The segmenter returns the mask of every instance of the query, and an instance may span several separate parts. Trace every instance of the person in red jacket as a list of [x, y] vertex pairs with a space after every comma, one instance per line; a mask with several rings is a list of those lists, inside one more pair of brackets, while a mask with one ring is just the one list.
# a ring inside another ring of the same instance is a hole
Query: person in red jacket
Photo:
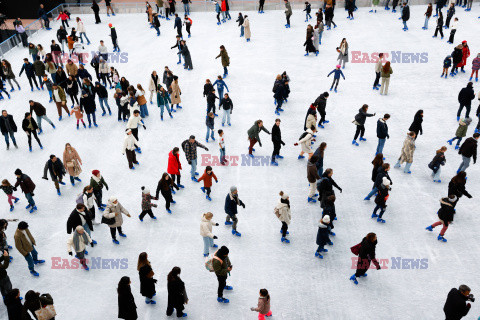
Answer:
[[[173, 181], [175, 182], [175, 175], [177, 179], [177, 184], [179, 188], [184, 188], [184, 186], [180, 184], [181, 174], [180, 176], [180, 171], [182, 168], [181, 164], [179, 160], [179, 148], [175, 147], [169, 154], [167, 172], [171, 176]], [[175, 192], [172, 188], [172, 192], [175, 193]]]
[[214, 174], [211, 166], [207, 166], [204, 173], [198, 180], [198, 182], [202, 181], [203, 179], [204, 183], [204, 187], [201, 187], [201, 190], [205, 193], [206, 191], [206, 199], [210, 201], [211, 201], [210, 195], [211, 191], [212, 182], [212, 178], [215, 179], [216, 183], [218, 183], [218, 180], [215, 174]]
[[69, 28], [68, 20], [69, 18], [67, 14], [62, 11], [60, 11], [59, 16], [58, 14], [57, 20], [61, 19], [62, 23], [62, 24], [65, 30], [68, 26]]
[[461, 72], [465, 73], [464, 68], [467, 62], [467, 60], [470, 55], [470, 51], [466, 40], [465, 40], [463, 41], [462, 42], [462, 59], [457, 66], [461, 68]]

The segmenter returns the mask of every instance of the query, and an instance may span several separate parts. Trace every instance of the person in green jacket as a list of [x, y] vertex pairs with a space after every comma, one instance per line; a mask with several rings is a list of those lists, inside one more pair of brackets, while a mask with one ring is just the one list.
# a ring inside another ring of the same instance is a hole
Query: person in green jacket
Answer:
[[228, 70], [227, 67], [229, 66], [230, 62], [229, 58], [228, 53], [223, 45], [220, 46], [220, 51], [219, 55], [214, 59], [221, 57], [221, 62], [224, 69], [224, 73], [223, 78], [226, 78], [228, 74]]
[[472, 119], [468, 117], [461, 120], [459, 121], [459, 125], [456, 131], [455, 136], [455, 137], [447, 141], [451, 146], [454, 140], [458, 140], [455, 147], [455, 150], [459, 149], [460, 144], [463, 138], [466, 137], [468, 126], [472, 123]]
[[106, 204], [102, 204], [103, 187], [105, 186], [106, 190], [109, 188], [103, 177], [101, 175], [99, 170], [93, 170], [92, 172], [92, 176], [90, 182], [90, 186], [93, 187], [93, 191], [97, 205], [97, 206], [100, 211], [104, 211], [106, 206]]
[[233, 290], [233, 286], [227, 286], [226, 281], [229, 274], [232, 269], [232, 266], [228, 256], [230, 250], [226, 246], [222, 246], [214, 255], [212, 265], [218, 281], [217, 300], [218, 302], [229, 303], [228, 299], [223, 298], [223, 289], [229, 290]]
[[391, 69], [390, 63], [391, 62], [387, 61], [381, 70], [381, 82], [380, 95], [384, 95], [382, 94], [388, 95], [388, 91], [390, 76], [393, 72], [392, 67]]
[[250, 142], [249, 149], [249, 155], [250, 157], [254, 157], [252, 153], [252, 151], [256, 151], [252, 147], [258, 142], [261, 148], [262, 146], [259, 136], [260, 131], [262, 130], [269, 134], [271, 134], [263, 125], [263, 121], [261, 120], [256, 120], [254, 124], [248, 131], [248, 138]]
[[160, 109], [160, 115], [162, 122], [163, 120], [164, 107], [166, 107], [166, 109], [170, 117], [173, 118], [172, 114], [171, 113], [171, 109], [169, 109], [169, 103], [171, 103], [170, 95], [168, 93], [161, 85], [158, 85], [157, 96], [157, 104]]
[[376, 13], [377, 11], [377, 7], [379, 4], [379, 0], [372, 0], [372, 10], [368, 11], [371, 12], [372, 12]]

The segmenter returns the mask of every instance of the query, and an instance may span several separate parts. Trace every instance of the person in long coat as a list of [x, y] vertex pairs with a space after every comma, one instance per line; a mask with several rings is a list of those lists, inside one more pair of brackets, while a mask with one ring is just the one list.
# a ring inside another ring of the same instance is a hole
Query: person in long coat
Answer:
[[179, 104], [181, 103], [181, 97], [180, 99], [181, 91], [181, 90], [178, 83], [178, 77], [176, 76], [174, 76], [174, 80], [171, 85], [171, 91], [172, 89], [171, 98], [171, 105], [172, 111], [176, 112], [177, 111], [173, 109], [173, 107], [176, 103], [177, 106], [177, 109], [181, 109], [182, 108]]
[[141, 252], [138, 259], [137, 269], [139, 273], [140, 285], [140, 292], [145, 298], [146, 304], [156, 304], [156, 301], [152, 299], [156, 293], [155, 288], [155, 284], [157, 280], [153, 278], [154, 273], [151, 267], [150, 261], [148, 260], [148, 256], [146, 252]]
[[76, 150], [68, 143], [66, 143], [65, 148], [63, 155], [63, 162], [68, 173], [70, 175], [70, 179], [72, 186], [75, 185], [75, 180], [80, 182], [82, 181], [78, 177], [82, 171], [81, 167], [82, 163], [82, 161]]
[[248, 17], [248, 15], [246, 15], [245, 14], [244, 19], [242, 26], [244, 27], [244, 36], [247, 42], [249, 42], [251, 37], [251, 32], [250, 25]]
[[116, 238], [116, 230], [118, 230], [119, 235], [122, 237], [127, 237], [122, 231], [123, 218], [122, 215], [123, 214], [129, 217], [132, 217], [129, 213], [118, 201], [117, 197], [110, 197], [107, 203], [107, 206], [103, 214], [103, 218], [109, 219], [114, 218], [115, 220], [113, 224], [109, 224], [112, 240], [116, 244], [120, 244]]
[[400, 168], [402, 163], [406, 162], [405, 168], [404, 169], [404, 173], [411, 173], [410, 168], [413, 161], [413, 156], [415, 149], [415, 133], [411, 131], [407, 135], [402, 148], [401, 155], [398, 160], [395, 166], [395, 168]]
[[283, 242], [290, 243], [290, 240], [286, 238], [287, 234], [289, 234], [287, 230], [288, 230], [288, 225], [290, 224], [291, 220], [291, 212], [290, 208], [289, 195], [281, 190], [280, 195], [281, 199], [274, 209], [274, 211], [278, 219], [281, 221], [282, 225], [280, 232], [282, 233], [281, 241]]
[[423, 133], [422, 125], [423, 119], [423, 110], [418, 110], [415, 115], [414, 118], [414, 119], [410, 127], [409, 126], [409, 131], [413, 131], [415, 134], [415, 141], [419, 134], [422, 135]]
[[348, 51], [348, 44], [346, 40], [346, 38], [343, 38], [340, 45], [337, 49], [337, 52], [339, 52], [339, 55], [337, 59], [339, 61], [339, 65], [343, 64], [342, 68], [344, 69], [345, 67], [345, 63], [348, 62], [349, 62]]
[[118, 295], [118, 318], [126, 320], [135, 320], [139, 318], [136, 311], [136, 305], [132, 294], [130, 285], [131, 283], [130, 278], [124, 275], [121, 279], [118, 285], [117, 291]]
[[359, 251], [358, 258], [356, 273], [349, 278], [357, 285], [358, 284], [357, 277], [365, 277], [367, 276], [366, 272], [370, 267], [372, 261], [378, 270], [382, 269], [381, 268], [377, 260], [376, 261], [375, 251], [377, 243], [377, 237], [375, 233], [369, 233], [361, 242]]
[[190, 52], [186, 44], [186, 40], [182, 40], [183, 46], [180, 52], [184, 57], [185, 65], [184, 69], [192, 70], [193, 68], [192, 60], [191, 57]]
[[171, 316], [176, 308], [177, 317], [185, 317], [188, 315], [183, 312], [184, 308], [184, 304], [188, 304], [188, 298], [185, 287], [184, 283], [179, 276], [182, 270], [178, 267], [174, 267], [170, 272], [167, 277], [168, 303], [166, 312], [167, 316]]

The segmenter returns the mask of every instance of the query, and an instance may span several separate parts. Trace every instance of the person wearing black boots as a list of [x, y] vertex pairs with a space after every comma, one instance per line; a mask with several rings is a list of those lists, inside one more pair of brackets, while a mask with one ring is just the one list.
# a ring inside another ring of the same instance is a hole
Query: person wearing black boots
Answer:
[[318, 199], [320, 202], [320, 207], [323, 208], [325, 207], [325, 203], [329, 195], [335, 195], [333, 188], [333, 187], [337, 188], [341, 194], [343, 190], [336, 183], [332, 178], [333, 174], [333, 170], [329, 168], [324, 171], [324, 172], [320, 180], [318, 180], [317, 185], [317, 189], [319, 193], [319, 197]]
[[173, 200], [172, 193], [173, 192], [174, 192], [173, 188], [175, 188], [179, 191], [179, 186], [175, 183], [168, 173], [164, 172], [161, 179], [159, 181], [156, 190], [156, 198], [159, 198], [159, 194], [161, 193], [165, 200], [165, 203], [166, 211], [171, 214], [170, 205], [172, 203], [177, 203]]
[[471, 308], [471, 304], [465, 301], [474, 301], [473, 297], [474, 296], [470, 294], [471, 290], [467, 285], [460, 285], [458, 289], [452, 288], [448, 294], [443, 310], [447, 319], [460, 319], [467, 315]]
[[444, 22], [443, 17], [443, 13], [440, 11], [439, 11], [437, 20], [437, 24], [433, 38], [436, 38], [438, 33], [439, 32], [440, 32], [441, 38], [442, 40], [444, 36], [443, 31], [443, 26]]
[[325, 92], [319, 96], [315, 101], [313, 104], [317, 109], [321, 117], [319, 123], [318, 121], [318, 125], [320, 128], [324, 128], [323, 124], [325, 123], [329, 123], [329, 121], [325, 120], [326, 112], [326, 105], [329, 94], [328, 92]]
[[31, 135], [33, 134], [40, 147], [40, 149], [44, 149], [39, 139], [37, 134], [37, 130], [39, 130], [38, 126], [36, 122], [32, 117], [30, 112], [27, 112], [23, 121], [22, 122], [22, 128], [26, 133], [28, 138], [29, 150], [31, 153], [32, 151], [32, 142]]
[[279, 154], [282, 145], [284, 146], [285, 144], [282, 139], [281, 134], [280, 126], [281, 120], [277, 118], [271, 130], [271, 133], [273, 145], [273, 149], [271, 161], [271, 165], [278, 166], [278, 162], [275, 162], [276, 158], [283, 159], [284, 157]]
[[9, 137], [10, 137], [16, 149], [17, 148], [18, 148], [14, 135], [15, 132], [17, 132], [17, 127], [13, 118], [13, 116], [8, 114], [6, 110], [2, 110], [2, 114], [0, 117], [0, 130], [5, 139], [7, 147], [7, 150], [9, 150], [10, 143], [9, 141]]
[[[350, 280], [353, 281], [355, 285], [358, 285], [357, 277], [367, 277], [366, 271], [370, 268], [370, 264], [373, 262], [377, 270], [380, 270], [381, 268], [377, 260], [376, 261], [375, 251], [377, 243], [377, 237], [375, 233], [369, 233], [362, 241], [360, 244], [356, 245], [358, 252], [358, 261], [357, 266], [356, 273], [350, 277]], [[351, 250], [353, 251], [354, 246]]]
[[363, 137], [365, 132], [365, 127], [364, 125], [367, 117], [372, 117], [376, 115], [376, 113], [371, 114], [367, 113], [369, 106], [365, 103], [359, 110], [358, 114], [355, 116], [355, 120], [353, 122], [356, 126], [356, 130], [354, 138], [352, 142], [353, 145], [358, 146], [360, 146], [359, 145], [356, 140], [360, 135], [360, 141], [365, 141], [367, 140]]

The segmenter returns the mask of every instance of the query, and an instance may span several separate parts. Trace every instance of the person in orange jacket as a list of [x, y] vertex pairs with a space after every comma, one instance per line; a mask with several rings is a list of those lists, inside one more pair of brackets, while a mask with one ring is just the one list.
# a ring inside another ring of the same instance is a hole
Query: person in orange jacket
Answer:
[[205, 193], [206, 191], [206, 199], [210, 201], [211, 201], [210, 195], [211, 191], [212, 182], [212, 178], [215, 179], [216, 183], [218, 183], [218, 180], [215, 174], [214, 174], [211, 166], [207, 166], [204, 173], [198, 180], [198, 182], [202, 181], [203, 179], [204, 183], [204, 187], [201, 187], [201, 190]]

